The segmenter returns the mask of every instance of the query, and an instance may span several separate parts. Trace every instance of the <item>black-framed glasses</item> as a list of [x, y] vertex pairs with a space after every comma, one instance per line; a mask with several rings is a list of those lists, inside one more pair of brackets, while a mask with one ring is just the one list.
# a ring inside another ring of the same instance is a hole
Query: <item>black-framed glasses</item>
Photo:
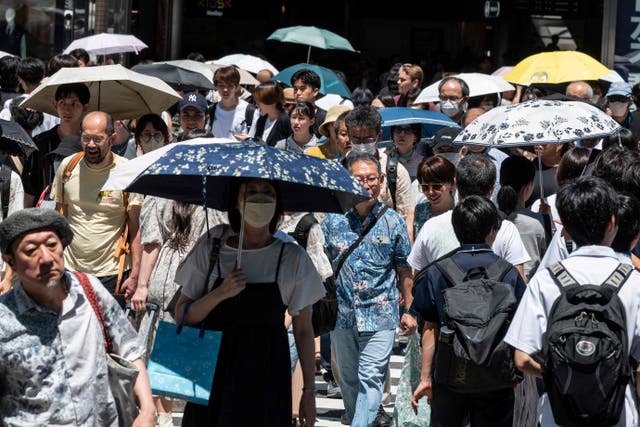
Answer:
[[95, 144], [99, 144], [103, 142], [107, 137], [106, 136], [98, 135], [94, 135], [82, 134], [81, 137], [82, 142], [89, 144], [92, 140]]

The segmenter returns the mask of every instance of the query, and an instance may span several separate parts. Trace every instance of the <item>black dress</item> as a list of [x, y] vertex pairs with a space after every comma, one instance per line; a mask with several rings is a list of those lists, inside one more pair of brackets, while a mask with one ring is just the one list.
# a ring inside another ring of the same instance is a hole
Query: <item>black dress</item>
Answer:
[[[285, 243], [280, 249], [274, 282], [247, 283], [245, 289], [237, 295], [222, 302], [211, 311], [204, 321], [206, 329], [223, 331], [220, 351], [208, 406], [187, 403], [184, 411], [183, 426], [248, 426], [270, 426], [279, 427], [291, 425], [292, 411], [290, 360], [287, 332], [284, 326], [284, 316], [286, 308], [282, 301], [278, 283], [279, 268]], [[218, 262], [218, 277], [213, 288], [219, 287], [223, 280]]]

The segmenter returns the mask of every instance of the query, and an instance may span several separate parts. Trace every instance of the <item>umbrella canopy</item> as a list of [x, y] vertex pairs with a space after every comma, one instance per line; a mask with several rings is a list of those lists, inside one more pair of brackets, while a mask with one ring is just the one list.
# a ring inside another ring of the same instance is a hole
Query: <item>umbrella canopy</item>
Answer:
[[[461, 73], [449, 77], [456, 77], [468, 84], [471, 97], [484, 95], [505, 92], [503, 91], [515, 90], [514, 86], [501, 77], [480, 73]], [[438, 86], [442, 80], [439, 80], [422, 90], [414, 102], [414, 103], [433, 102], [439, 101], [439, 97]]]
[[598, 108], [585, 102], [575, 101], [562, 101], [535, 99], [530, 101], [508, 106], [496, 107], [479, 116], [466, 127], [454, 140], [454, 144], [474, 145], [498, 147], [506, 147], [551, 144], [558, 144], [583, 139], [598, 138], [613, 134], [620, 130], [621, 126], [604, 112]]
[[562, 83], [580, 80], [597, 80], [611, 73], [607, 67], [595, 59], [588, 55], [577, 51], [555, 51], [551, 52], [545, 52], [529, 56], [515, 65], [513, 69], [504, 76], [504, 80], [522, 85], [529, 85], [533, 83], [549, 83], [553, 84]]
[[[251, 85], [256, 86], [261, 83], [250, 73], [246, 70], [235, 66], [238, 70], [240, 75], [240, 85]], [[228, 65], [219, 64], [212, 61], [207, 61], [205, 64], [211, 69], [214, 74], [216, 70], [222, 67], [227, 67]]]
[[68, 54], [72, 51], [79, 48], [98, 55], [106, 55], [119, 53], [134, 52], [138, 54], [140, 50], [149, 47], [143, 42], [133, 35], [123, 34], [102, 33], [85, 37], [75, 40], [65, 49], [63, 53]]
[[399, 125], [420, 123], [422, 126], [422, 137], [427, 137], [432, 136], [440, 129], [444, 127], [459, 127], [459, 125], [442, 113], [438, 111], [424, 110], [407, 107], [391, 107], [378, 110], [382, 118], [382, 126], [383, 130], [382, 141], [391, 141], [390, 127]]
[[180, 90], [187, 92], [206, 89], [210, 90], [215, 88], [213, 82], [201, 73], [193, 71], [170, 64], [166, 63], [153, 63], [151, 64], [139, 64], [130, 69], [136, 72], [156, 77], [163, 81], [176, 90]]
[[213, 61], [214, 63], [224, 65], [234, 65], [240, 68], [255, 74], [264, 69], [270, 70], [273, 74], [277, 74], [278, 70], [269, 62], [259, 57], [246, 54], [230, 54]]
[[309, 63], [311, 47], [316, 47], [322, 49], [335, 49], [356, 52], [356, 51], [347, 39], [331, 31], [313, 26], [293, 26], [279, 29], [273, 32], [267, 39], [293, 43], [301, 44], [309, 46], [307, 60]]
[[291, 86], [291, 78], [296, 71], [303, 69], [308, 69], [313, 71], [320, 76], [321, 85], [319, 92], [326, 95], [329, 94], [335, 94], [347, 99], [351, 99], [351, 93], [349, 89], [343, 81], [338, 76], [335, 72], [325, 67], [303, 63], [301, 63], [285, 68], [272, 78], [272, 80], [281, 82], [287, 86]]
[[16, 56], [12, 54], [4, 51], [0, 51], [0, 58], [4, 57], [5, 56]]
[[103, 66], [72, 68], [63, 68], [47, 79], [30, 94], [19, 106], [26, 108], [30, 108], [58, 116], [53, 104], [55, 91], [61, 84], [80, 83], [86, 84], [90, 91], [90, 110], [98, 110], [107, 112], [115, 119], [128, 119], [137, 118], [148, 113], [154, 113], [159, 114], [172, 105], [181, 100], [180, 95], [168, 85], [156, 77], [145, 75], [128, 69], [120, 65], [107, 65]]
[[283, 207], [286, 211], [301, 212], [345, 212], [356, 204], [370, 198], [369, 194], [339, 163], [249, 142], [233, 142], [228, 139], [198, 138], [185, 143], [168, 145], [117, 167], [112, 176], [104, 185], [102, 189], [124, 189], [135, 193], [148, 194], [189, 203], [204, 205], [211, 208], [228, 211], [234, 206], [229, 192], [234, 180], [241, 178], [258, 178], [277, 181], [281, 190]]
[[37, 147], [31, 138], [21, 126], [16, 122], [4, 120], [0, 120], [0, 151], [5, 152], [11, 155], [22, 155], [29, 156], [33, 151], [37, 150]]

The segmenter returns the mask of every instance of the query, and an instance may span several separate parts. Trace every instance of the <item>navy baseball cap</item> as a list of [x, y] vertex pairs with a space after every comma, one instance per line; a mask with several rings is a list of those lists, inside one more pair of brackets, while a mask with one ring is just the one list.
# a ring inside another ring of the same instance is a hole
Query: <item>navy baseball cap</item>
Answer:
[[184, 94], [184, 95], [178, 106], [179, 111], [182, 112], [185, 108], [190, 107], [195, 108], [199, 113], [203, 113], [207, 111], [208, 105], [206, 100], [204, 96], [197, 92], [189, 92]]

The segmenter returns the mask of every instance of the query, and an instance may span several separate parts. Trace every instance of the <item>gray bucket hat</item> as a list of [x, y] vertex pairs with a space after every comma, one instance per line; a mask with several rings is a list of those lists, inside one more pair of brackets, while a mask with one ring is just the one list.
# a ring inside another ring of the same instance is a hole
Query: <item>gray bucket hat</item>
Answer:
[[73, 238], [73, 233], [66, 218], [54, 210], [41, 208], [27, 208], [13, 213], [0, 223], [0, 249], [4, 255], [12, 253], [12, 244], [16, 239], [25, 234], [32, 232], [46, 230], [51, 230], [57, 233], [61, 240], [64, 247], [68, 246], [71, 242]]

